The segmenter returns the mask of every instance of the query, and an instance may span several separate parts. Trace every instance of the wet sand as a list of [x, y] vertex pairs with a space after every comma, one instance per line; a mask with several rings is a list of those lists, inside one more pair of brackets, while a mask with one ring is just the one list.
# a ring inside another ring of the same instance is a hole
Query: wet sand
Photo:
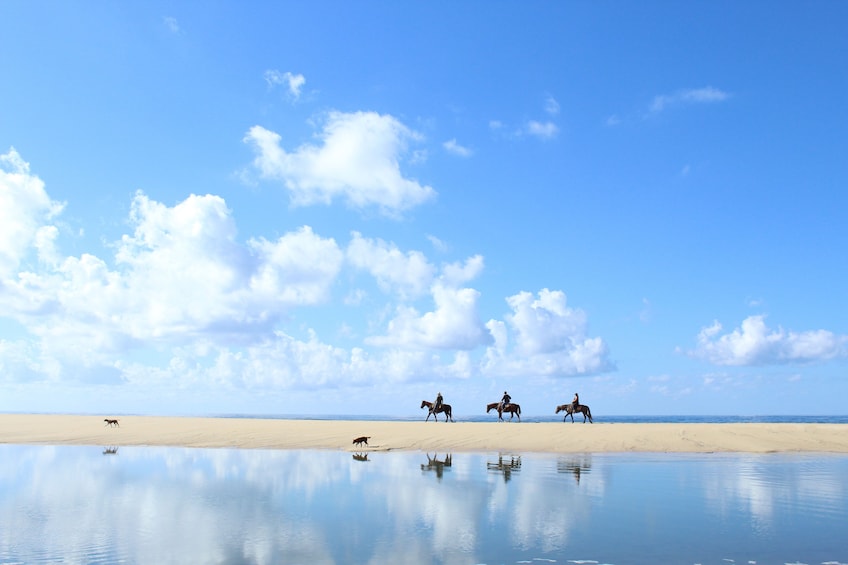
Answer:
[[[415, 450], [449, 452], [486, 451], [569, 453], [590, 452], [745, 452], [758, 453], [781, 452], [815, 452], [848, 453], [848, 426], [843, 424], [791, 424], [729, 423], [725, 424], [617, 423], [516, 423], [360, 421], [295, 420], [178, 417], [46, 415], [0, 414], [0, 443], [66, 445], [126, 446], [131, 445], [271, 449], [329, 449], [353, 451]], [[370, 436], [367, 446], [354, 446], [351, 441], [358, 436]], [[119, 427], [105, 426], [104, 417], [119, 418]]]

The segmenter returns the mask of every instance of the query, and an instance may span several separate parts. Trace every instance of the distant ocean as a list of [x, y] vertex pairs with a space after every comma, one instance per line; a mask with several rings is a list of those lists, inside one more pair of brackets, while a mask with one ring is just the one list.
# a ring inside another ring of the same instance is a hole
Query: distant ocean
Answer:
[[[594, 423], [808, 423], [831, 424], [848, 424], [848, 415], [835, 416], [805, 415], [707, 416], [668, 415], [664, 416], [602, 415], [593, 415]], [[308, 420], [329, 420], [390, 421], [405, 422], [424, 421], [426, 413], [414, 416], [356, 415], [326, 415], [220, 414], [213, 414], [209, 416], [224, 418], [287, 419]], [[528, 415], [521, 418], [521, 423], [539, 423], [562, 422], [562, 417], [555, 415]], [[497, 414], [485, 415], [461, 416], [454, 417], [457, 422], [485, 422], [498, 423]], [[574, 423], [583, 423], [582, 416], [576, 414]], [[444, 416], [440, 415], [439, 422], [443, 421]], [[505, 422], [510, 420], [505, 415]], [[570, 417], [566, 422], [571, 423]]]

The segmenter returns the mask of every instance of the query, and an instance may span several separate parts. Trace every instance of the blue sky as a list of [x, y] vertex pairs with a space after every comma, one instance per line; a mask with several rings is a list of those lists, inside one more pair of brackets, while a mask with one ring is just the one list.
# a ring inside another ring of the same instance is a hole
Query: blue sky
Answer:
[[0, 100], [0, 411], [216, 414], [220, 413], [413, 415], [440, 390], [459, 416], [478, 415], [507, 389], [527, 414], [547, 414], [578, 392], [595, 414], [844, 414], [848, 382], [846, 178], [848, 4], [835, 2], [312, 2], [10, 2], [0, 4], [0, 51], [5, 55]]

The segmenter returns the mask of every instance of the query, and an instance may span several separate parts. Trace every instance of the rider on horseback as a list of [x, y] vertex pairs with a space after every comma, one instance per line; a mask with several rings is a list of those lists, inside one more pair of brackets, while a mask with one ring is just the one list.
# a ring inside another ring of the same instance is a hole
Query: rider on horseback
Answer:
[[574, 396], [572, 403], [572, 407], [574, 411], [576, 411], [579, 405], [579, 397], [578, 393], [575, 393]]
[[510, 403], [511, 399], [510, 395], [505, 391], [504, 390], [504, 394], [498, 408], [499, 412], [501, 411]]
[[443, 398], [441, 392], [438, 392], [436, 399], [433, 405], [433, 412], [434, 414], [438, 412], [441, 408], [443, 400]]

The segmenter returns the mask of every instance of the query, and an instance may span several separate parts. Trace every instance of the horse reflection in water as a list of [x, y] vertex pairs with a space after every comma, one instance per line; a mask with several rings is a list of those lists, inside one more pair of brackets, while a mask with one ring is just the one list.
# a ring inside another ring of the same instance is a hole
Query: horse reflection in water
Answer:
[[425, 464], [421, 464], [421, 468], [422, 472], [435, 472], [438, 479], [440, 480], [443, 476], [446, 467], [450, 468], [452, 464], [452, 454], [447, 454], [443, 460], [439, 460], [437, 453], [431, 458], [427, 453], [428, 462]]
[[521, 455], [509, 455], [499, 454], [497, 462], [487, 462], [487, 470], [494, 473], [503, 474], [505, 483], [509, 481], [513, 472], [519, 472], [521, 468]]
[[358, 461], [368, 462], [369, 461], [368, 457], [368, 453], [354, 453], [353, 455], [352, 453], [353, 460]]
[[570, 473], [572, 474], [577, 484], [579, 484], [582, 473], [589, 473], [592, 465], [590, 456], [578, 455], [574, 456], [560, 458], [557, 462], [557, 472], [565, 474]]

